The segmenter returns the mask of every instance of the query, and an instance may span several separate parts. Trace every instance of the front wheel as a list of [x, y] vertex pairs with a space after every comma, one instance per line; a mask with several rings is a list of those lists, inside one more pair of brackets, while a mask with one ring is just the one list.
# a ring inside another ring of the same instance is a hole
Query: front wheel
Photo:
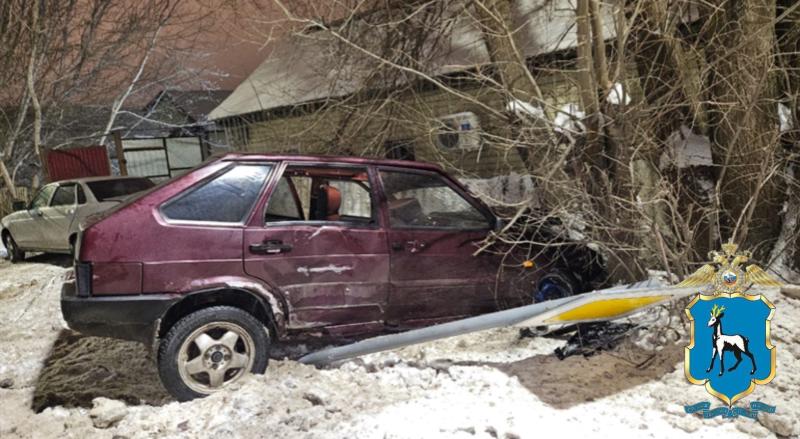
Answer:
[[183, 318], [174, 325], [160, 344], [158, 355], [158, 367], [161, 380], [167, 390], [180, 402], [206, 396], [219, 390], [238, 380], [249, 372], [261, 374], [267, 369], [269, 344], [269, 336], [262, 323], [250, 314], [240, 309], [227, 306], [219, 306], [199, 310]]
[[17, 263], [23, 261], [25, 257], [25, 252], [20, 249], [10, 234], [6, 233], [4, 237], [3, 242], [6, 248], [7, 252], [7, 259], [12, 263]]
[[534, 302], [540, 302], [558, 299], [575, 295], [581, 293], [578, 283], [573, 276], [562, 270], [555, 270], [546, 274], [539, 280], [536, 291], [534, 293]]

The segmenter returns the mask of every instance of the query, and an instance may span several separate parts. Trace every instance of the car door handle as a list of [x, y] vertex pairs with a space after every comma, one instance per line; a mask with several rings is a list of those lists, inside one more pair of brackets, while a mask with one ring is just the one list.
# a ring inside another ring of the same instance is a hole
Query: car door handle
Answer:
[[291, 244], [285, 244], [279, 240], [268, 240], [261, 243], [250, 244], [249, 248], [251, 253], [260, 254], [276, 254], [289, 252], [293, 248]]
[[391, 247], [394, 251], [398, 251], [407, 250], [411, 253], [418, 253], [426, 248], [427, 244], [424, 242], [416, 240], [411, 240], [409, 241], [397, 241], [392, 243]]

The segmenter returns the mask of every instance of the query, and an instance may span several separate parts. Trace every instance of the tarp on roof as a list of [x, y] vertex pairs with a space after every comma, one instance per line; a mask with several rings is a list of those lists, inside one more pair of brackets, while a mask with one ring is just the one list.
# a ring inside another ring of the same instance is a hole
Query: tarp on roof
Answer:
[[[326, 31], [317, 31], [303, 34], [293, 34], [275, 43], [262, 64], [244, 81], [208, 116], [211, 120], [345, 96], [364, 87], [369, 76], [381, 62], [356, 48], [348, 45]], [[571, 0], [524, 0], [514, 3], [512, 10], [516, 44], [525, 57], [533, 56], [574, 47], [576, 43], [574, 5]], [[417, 58], [423, 63], [413, 67], [434, 76], [467, 70], [490, 62], [489, 54], [481, 32], [470, 9], [458, 6], [454, 2], [448, 19], [443, 20], [448, 29], [440, 40], [427, 42], [425, 55]], [[385, 35], [380, 35], [381, 26], [363, 26], [364, 33], [353, 39], [371, 52], [380, 52]], [[615, 35], [613, 21], [607, 8], [602, 8], [606, 16], [604, 38], [611, 38]], [[442, 35], [432, 31], [431, 40]]]

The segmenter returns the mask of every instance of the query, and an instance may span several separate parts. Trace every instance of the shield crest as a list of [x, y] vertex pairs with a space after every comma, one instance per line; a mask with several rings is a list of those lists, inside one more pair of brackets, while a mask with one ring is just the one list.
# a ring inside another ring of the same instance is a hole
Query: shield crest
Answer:
[[709, 393], [731, 406], [738, 400], [754, 391], [756, 384], [767, 384], [774, 378], [776, 366], [776, 350], [770, 339], [770, 322], [776, 308], [764, 295], [750, 295], [737, 292], [712, 295], [698, 294], [684, 310], [691, 321], [690, 344], [685, 349], [685, 375], [691, 383], [704, 386]]

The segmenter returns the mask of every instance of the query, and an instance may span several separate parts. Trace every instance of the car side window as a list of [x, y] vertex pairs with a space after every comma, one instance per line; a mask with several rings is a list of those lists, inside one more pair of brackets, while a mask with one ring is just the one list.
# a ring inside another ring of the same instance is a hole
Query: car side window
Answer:
[[32, 201], [30, 205], [30, 209], [38, 209], [44, 207], [46, 207], [52, 195], [56, 188], [56, 185], [47, 185], [42, 188], [37, 194]]
[[272, 169], [271, 165], [243, 165], [234, 166], [198, 186], [193, 186], [162, 206], [161, 211], [166, 218], [171, 220], [201, 222], [238, 223], [243, 222], [250, 211]]
[[288, 176], [283, 176], [279, 181], [270, 198], [266, 212], [266, 220], [271, 221], [304, 220], [304, 214], [301, 207], [298, 203], [299, 199], [295, 197], [295, 186]]
[[265, 223], [293, 221], [331, 221], [364, 224], [375, 223], [372, 206], [371, 188], [366, 168], [352, 167], [288, 166], [270, 197], [265, 213]]
[[50, 207], [63, 206], [70, 206], [75, 204], [75, 185], [64, 185], [58, 187], [55, 192], [50, 203]]
[[381, 171], [380, 174], [387, 200], [390, 226], [400, 228], [408, 227], [435, 228], [480, 229], [490, 228], [491, 224], [488, 218], [448, 184], [442, 177], [437, 175], [396, 171]]

